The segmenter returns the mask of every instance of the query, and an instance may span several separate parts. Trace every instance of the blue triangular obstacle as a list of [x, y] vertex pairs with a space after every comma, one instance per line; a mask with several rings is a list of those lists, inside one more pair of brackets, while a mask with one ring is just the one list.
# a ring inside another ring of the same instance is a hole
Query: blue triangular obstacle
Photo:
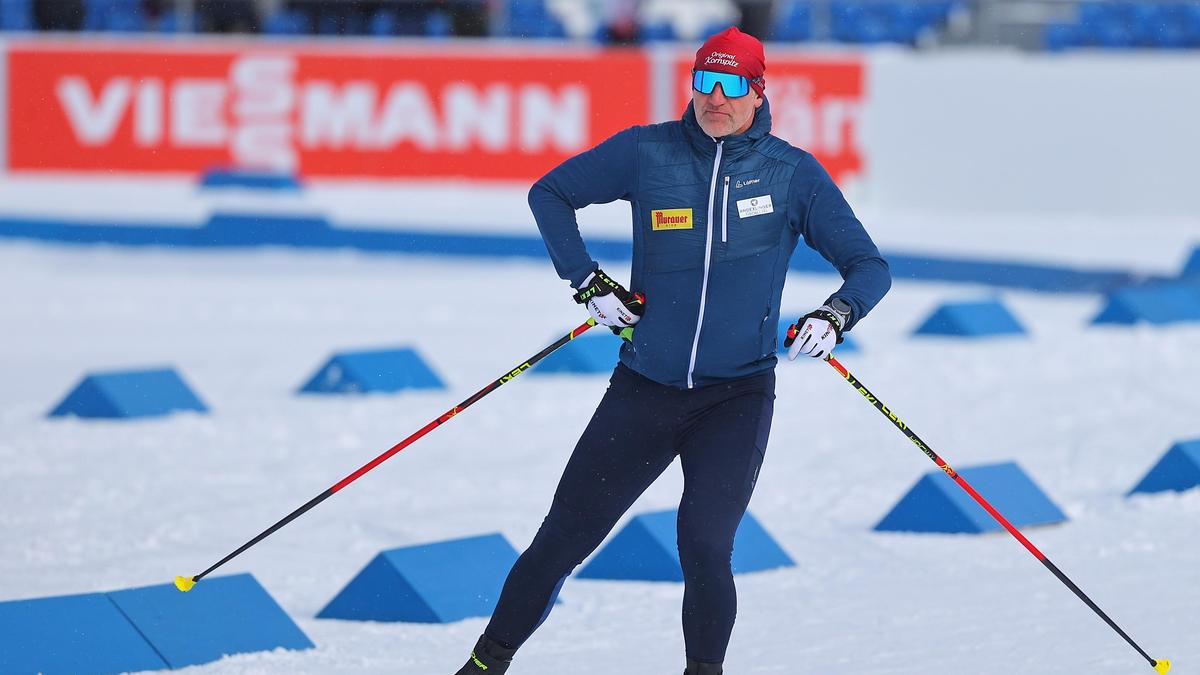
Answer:
[[1167, 284], [1121, 289], [1109, 295], [1103, 310], [1093, 319], [1092, 324], [1134, 324], [1141, 322], [1160, 324], [1188, 321], [1200, 321], [1200, 282]]
[[[790, 319], [781, 318], [777, 330], [777, 352], [782, 355], [788, 353], [788, 348], [784, 346], [788, 328], [800, 315], [795, 316]], [[861, 351], [858, 345], [849, 335], [845, 335], [842, 343], [835, 348], [835, 354], [839, 355], [851, 353], [855, 353]]]
[[295, 175], [287, 173], [239, 168], [214, 168], [207, 171], [202, 175], [200, 185], [204, 188], [237, 188], [253, 190], [298, 191], [301, 187], [300, 183]]
[[1189, 259], [1185, 264], [1180, 277], [1196, 277], [1200, 278], [1200, 246], [1197, 246], [1193, 251]]
[[374, 350], [335, 353], [299, 391], [309, 393], [339, 393], [395, 392], [406, 389], [442, 389], [446, 386], [413, 348]]
[[1141, 493], [1151, 493], [1171, 490], [1176, 491], [1183, 491], [1200, 486], [1200, 439], [1175, 443], [1128, 494]]
[[207, 577], [186, 594], [179, 591], [173, 583], [111, 592], [107, 595], [172, 669], [219, 660], [223, 655], [273, 650], [279, 648], [299, 650], [313, 648], [313, 644], [250, 573], [223, 577]]
[[0, 603], [0, 674], [67, 673], [83, 675], [113, 674], [133, 671], [165, 669], [168, 665], [105, 594], [95, 593], [4, 602]]
[[334, 598], [317, 614], [318, 618], [400, 622], [447, 623], [471, 617], [490, 616], [508, 573], [519, 554], [502, 535], [496, 533], [479, 536], [388, 550], [380, 553]]
[[1024, 328], [1002, 303], [996, 300], [946, 303], [941, 305], [915, 330], [914, 334], [963, 337], [978, 337], [1012, 335], [1022, 335], [1026, 332]]
[[172, 368], [135, 371], [117, 371], [89, 374], [49, 413], [50, 417], [73, 415], [88, 418], [130, 418], [163, 415], [179, 410], [205, 412], [207, 408]]
[[[1002, 526], [996, 521], [944, 472], [936, 470], [924, 475], [875, 527], [876, 531], [900, 531], [956, 533], [979, 533], [1001, 530]], [[1021, 469], [1014, 461], [966, 468], [959, 471], [965, 480], [1016, 527], [1064, 522], [1067, 517]]]
[[618, 361], [622, 340], [609, 332], [607, 328], [597, 327], [566, 344], [545, 359], [531, 371], [535, 374], [595, 374], [612, 372]]
[[[611, 539], [576, 576], [580, 578], [680, 582], [683, 578], [677, 547], [677, 511], [673, 509], [637, 515]], [[794, 562], [748, 511], [736, 530], [731, 565], [735, 574], [795, 566]]]

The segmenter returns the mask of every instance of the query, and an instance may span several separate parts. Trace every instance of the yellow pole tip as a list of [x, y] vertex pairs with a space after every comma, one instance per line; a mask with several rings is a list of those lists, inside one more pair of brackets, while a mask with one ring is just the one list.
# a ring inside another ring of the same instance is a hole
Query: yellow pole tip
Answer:
[[1171, 667], [1170, 661], [1165, 659], [1156, 659], [1154, 667], [1157, 673], [1164, 674], [1168, 673]]
[[191, 590], [196, 583], [192, 577], [177, 576], [175, 579], [175, 586], [182, 592], [187, 592]]

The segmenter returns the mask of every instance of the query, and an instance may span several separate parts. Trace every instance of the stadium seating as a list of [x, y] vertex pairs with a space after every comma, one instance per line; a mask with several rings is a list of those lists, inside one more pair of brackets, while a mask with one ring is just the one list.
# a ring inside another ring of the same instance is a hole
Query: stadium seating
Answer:
[[1123, 49], [1132, 48], [1156, 48], [1171, 49], [1200, 47], [1200, 4], [1192, 2], [1104, 2], [1090, 1], [1079, 4], [1076, 20], [1072, 22], [1048, 24], [1044, 29], [1043, 41], [1047, 50], [1056, 51], [1084, 47], [1093, 47]]
[[[917, 44], [929, 32], [943, 26], [953, 13], [970, 5], [964, 0], [777, 0], [767, 39], [783, 42], [829, 41], [851, 44]], [[1066, 0], [1060, 6], [1076, 8], [1072, 21], [1042, 23], [1041, 44], [1049, 52], [1080, 48], [1130, 49], [1135, 48], [1179, 49], [1200, 48], [1200, 3], [1181, 0], [1088, 0], [1071, 4]], [[441, 6], [413, 11], [386, 5], [369, 12], [333, 3], [314, 3], [309, 9], [281, 8], [261, 18], [261, 32], [270, 35], [346, 35], [451, 37], [456, 27], [447, 8], [474, 2], [460, 0]], [[594, 4], [570, 5], [571, 17], [567, 17], [562, 6], [546, 0], [508, 0], [502, 4], [491, 34], [518, 38], [553, 39], [592, 37], [601, 43], [611, 39]], [[151, 30], [174, 33], [180, 29], [180, 14], [172, 9], [150, 17], [139, 0], [85, 0], [84, 30], [132, 32]], [[723, 29], [730, 20], [695, 26], [696, 16], [675, 20], [656, 14], [644, 17], [637, 34], [641, 42], [696, 41]], [[33, 0], [0, 0], [0, 30], [34, 30]], [[193, 13], [189, 30], [195, 30], [200, 22]], [[576, 23], [597, 28], [582, 33]], [[815, 16], [828, 17], [828, 21], [814, 21]], [[573, 33], [564, 24], [571, 22]]]
[[34, 26], [32, 7], [32, 0], [0, 0], [0, 29], [15, 31], [31, 30]]

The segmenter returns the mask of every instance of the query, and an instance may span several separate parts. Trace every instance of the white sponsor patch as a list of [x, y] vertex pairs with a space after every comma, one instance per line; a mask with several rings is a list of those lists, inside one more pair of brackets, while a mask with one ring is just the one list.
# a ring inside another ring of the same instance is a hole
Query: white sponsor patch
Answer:
[[759, 215], [773, 213], [773, 206], [770, 194], [761, 196], [740, 200], [736, 202], [740, 218], [746, 218]]

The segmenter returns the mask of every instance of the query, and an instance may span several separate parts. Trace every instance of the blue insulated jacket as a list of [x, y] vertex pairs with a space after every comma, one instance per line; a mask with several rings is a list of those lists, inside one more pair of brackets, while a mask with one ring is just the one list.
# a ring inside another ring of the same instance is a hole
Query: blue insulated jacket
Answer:
[[645, 312], [619, 358], [636, 372], [665, 385], [693, 388], [774, 368], [781, 295], [791, 254], [801, 237], [837, 269], [844, 283], [830, 298], [842, 298], [853, 308], [848, 329], [869, 312], [890, 288], [891, 279], [887, 263], [823, 167], [809, 154], [769, 134], [772, 119], [765, 99], [749, 129], [743, 134], [714, 139], [700, 129], [691, 103], [681, 121], [628, 128], [593, 148], [563, 162], [535, 183], [529, 194], [529, 204], [558, 274], [577, 288], [598, 265], [587, 253], [574, 212], [587, 205], [622, 199], [631, 203], [634, 254], [629, 288], [646, 295]]

